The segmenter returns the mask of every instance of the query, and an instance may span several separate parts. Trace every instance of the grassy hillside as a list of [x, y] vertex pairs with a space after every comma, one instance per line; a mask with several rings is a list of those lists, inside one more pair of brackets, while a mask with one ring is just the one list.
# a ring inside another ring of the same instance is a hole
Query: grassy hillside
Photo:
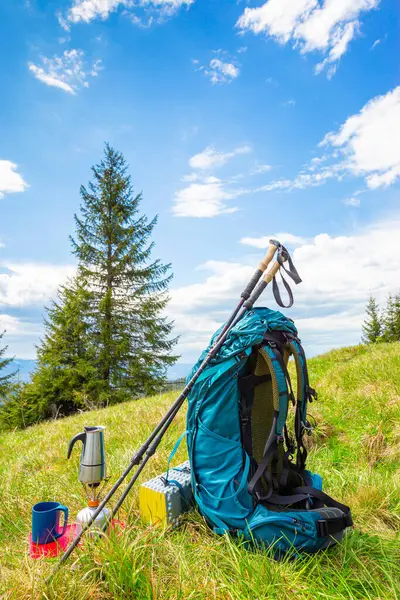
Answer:
[[[51, 568], [51, 561], [33, 561], [29, 558], [27, 539], [29, 532], [31, 507], [36, 501], [56, 499], [68, 505], [72, 516], [84, 505], [84, 494], [77, 480], [78, 450], [68, 462], [66, 452], [68, 440], [86, 424], [106, 425], [106, 442], [109, 470], [113, 481], [128, 463], [135, 448], [140, 445], [174, 399], [174, 394], [150, 398], [0, 436], [0, 599], [48, 598], [69, 599], [161, 598], [172, 599], [297, 599], [395, 599], [400, 597], [400, 344], [342, 349], [310, 360], [311, 383], [319, 390], [319, 399], [310, 409], [319, 424], [310, 452], [309, 467], [323, 474], [326, 491], [351, 506], [356, 527], [342, 544], [324, 553], [294, 561], [275, 562], [266, 553], [246, 551], [231, 539], [214, 537], [197, 513], [189, 515], [180, 530], [166, 531], [145, 527], [138, 518], [137, 487], [120, 513], [129, 526], [118, 539], [110, 538], [77, 551], [47, 589], [42, 581]], [[184, 415], [182, 411], [142, 476], [147, 479], [164, 470], [169, 452], [184, 427]], [[185, 449], [181, 447], [176, 462], [185, 460]]]

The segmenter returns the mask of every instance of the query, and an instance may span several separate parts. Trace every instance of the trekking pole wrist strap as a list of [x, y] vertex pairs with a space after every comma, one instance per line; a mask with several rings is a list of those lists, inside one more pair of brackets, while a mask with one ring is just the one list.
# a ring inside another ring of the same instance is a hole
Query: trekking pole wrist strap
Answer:
[[270, 240], [268, 249], [266, 254], [262, 261], [259, 264], [257, 269], [244, 290], [241, 295], [246, 301], [250, 296], [262, 275], [266, 270], [268, 266], [272, 260], [275, 254], [276, 250], [281, 248], [281, 244], [276, 240]]

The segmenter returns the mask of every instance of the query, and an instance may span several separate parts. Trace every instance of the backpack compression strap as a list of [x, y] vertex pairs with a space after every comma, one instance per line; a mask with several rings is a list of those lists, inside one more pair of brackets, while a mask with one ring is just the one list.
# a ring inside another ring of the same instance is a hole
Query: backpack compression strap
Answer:
[[316, 508], [311, 510], [316, 510], [325, 506], [331, 508], [337, 508], [341, 510], [343, 515], [338, 517], [323, 519], [317, 521], [317, 532], [319, 537], [326, 537], [342, 531], [347, 527], [353, 526], [353, 523], [350, 508], [346, 505], [339, 502], [320, 490], [310, 486], [301, 486], [293, 489], [293, 494], [287, 496], [283, 495], [273, 494], [269, 497], [266, 504], [270, 504], [272, 507], [277, 506], [282, 506], [289, 507], [300, 502], [312, 500], [313, 504]]

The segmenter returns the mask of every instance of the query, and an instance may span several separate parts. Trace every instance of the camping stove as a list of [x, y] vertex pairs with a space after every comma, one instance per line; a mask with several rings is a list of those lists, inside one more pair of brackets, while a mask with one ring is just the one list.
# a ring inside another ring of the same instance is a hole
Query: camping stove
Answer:
[[[83, 443], [80, 461], [79, 480], [82, 484], [88, 498], [88, 506], [81, 510], [77, 516], [77, 535], [81, 530], [91, 520], [100, 503], [100, 496], [106, 480], [106, 466], [104, 444], [104, 427], [100, 426], [91, 427], [84, 427], [84, 432], [78, 434], [73, 437], [69, 445], [67, 458], [70, 458], [74, 444], [78, 441]], [[98, 536], [100, 532], [107, 523], [109, 519], [110, 511], [105, 507], [96, 518], [87, 534], [93, 537]]]

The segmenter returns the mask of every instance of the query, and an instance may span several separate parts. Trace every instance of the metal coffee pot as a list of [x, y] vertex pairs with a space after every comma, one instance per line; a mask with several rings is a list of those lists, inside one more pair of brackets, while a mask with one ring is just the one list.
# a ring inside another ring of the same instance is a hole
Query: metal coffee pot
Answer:
[[106, 478], [106, 467], [104, 443], [104, 426], [85, 427], [84, 428], [85, 431], [74, 436], [70, 442], [68, 450], [67, 458], [70, 458], [74, 444], [78, 441], [82, 441], [83, 446], [80, 460], [79, 481], [84, 484], [91, 486], [99, 483]]

